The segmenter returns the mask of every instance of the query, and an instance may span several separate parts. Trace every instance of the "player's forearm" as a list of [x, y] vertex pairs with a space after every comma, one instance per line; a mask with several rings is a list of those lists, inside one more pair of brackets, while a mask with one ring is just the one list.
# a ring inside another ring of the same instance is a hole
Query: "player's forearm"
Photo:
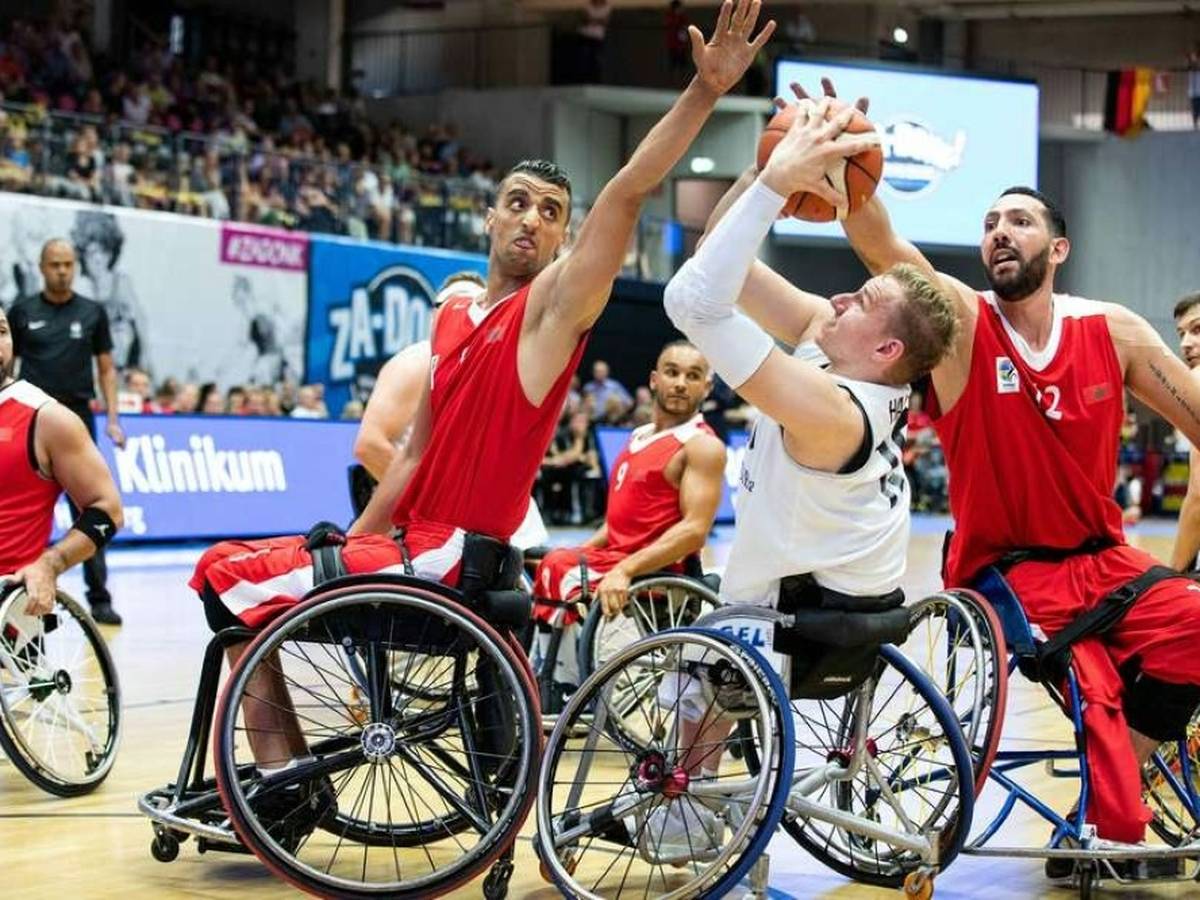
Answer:
[[392, 527], [391, 514], [407, 486], [420, 460], [419, 454], [406, 452], [401, 452], [394, 457], [381, 481], [360, 517], [354, 522], [349, 530], [348, 534], [372, 533], [387, 534]]
[[719, 97], [696, 77], [691, 82], [668, 112], [652, 127], [623, 168], [619, 171], [610, 184], [618, 194], [639, 203], [661, 183], [682, 158], [713, 111]]
[[905, 262], [917, 264], [932, 272], [932, 268], [908, 242], [895, 233], [886, 209], [878, 197], [874, 196], [865, 204], [842, 221], [843, 228], [852, 248], [869, 271], [874, 275], [880, 274], [898, 263]]
[[590, 548], [602, 548], [608, 545], [607, 523], [605, 522], [584, 542], [583, 546]]
[[1194, 568], [1197, 555], [1200, 551], [1200, 499], [1190, 485], [1180, 510], [1177, 531], [1170, 559], [1170, 566], [1178, 571], [1189, 571]]
[[659, 571], [701, 550], [706, 542], [709, 529], [701, 523], [689, 520], [683, 520], [670, 528], [651, 544], [630, 555], [619, 564], [629, 577], [636, 577], [650, 572]]
[[76, 529], [69, 529], [62, 539], [44, 551], [39, 561], [49, 566], [56, 578], [71, 568], [91, 558], [96, 553], [96, 546], [90, 538]]
[[117, 375], [115, 366], [110, 366], [100, 371], [101, 390], [104, 397], [107, 418], [110, 423], [118, 423], [117, 384]]
[[355, 444], [354, 451], [355, 458], [362, 464], [376, 481], [381, 481], [397, 451], [394, 446], [383, 434], [370, 429], [363, 428], [360, 432]]

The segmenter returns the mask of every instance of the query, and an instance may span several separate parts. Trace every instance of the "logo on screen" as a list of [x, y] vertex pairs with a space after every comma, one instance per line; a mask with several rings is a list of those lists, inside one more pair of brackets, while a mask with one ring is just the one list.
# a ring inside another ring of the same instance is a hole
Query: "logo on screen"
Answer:
[[434, 293], [429, 283], [421, 273], [407, 266], [391, 266], [375, 275], [368, 284], [354, 288], [346, 304], [329, 309], [329, 323], [334, 335], [334, 345], [330, 363], [330, 376], [333, 381], [350, 381], [365, 375], [373, 376], [387, 359], [410, 344], [426, 339], [429, 335]]
[[950, 141], [913, 117], [899, 117], [883, 125], [881, 140], [884, 162], [882, 177], [885, 184], [901, 197], [912, 198], [934, 191], [943, 177], [961, 165], [966, 143], [966, 133], [960, 129]]

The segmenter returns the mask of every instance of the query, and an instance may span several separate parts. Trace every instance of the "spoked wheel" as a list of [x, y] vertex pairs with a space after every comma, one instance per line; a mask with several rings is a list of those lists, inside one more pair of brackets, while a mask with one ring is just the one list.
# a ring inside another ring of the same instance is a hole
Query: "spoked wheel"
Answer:
[[1007, 650], [999, 620], [987, 601], [975, 592], [967, 590], [952, 590], [935, 594], [914, 603], [910, 608], [914, 628], [901, 649], [936, 686], [954, 710], [970, 749], [975, 769], [976, 796], [982, 792], [1000, 740], [1007, 698]]
[[[586, 679], [616, 653], [641, 638], [669, 629], [690, 626], [703, 615], [719, 606], [719, 598], [709, 587], [693, 579], [680, 576], [654, 576], [634, 584], [630, 590], [629, 603], [621, 614], [609, 619], [604, 616], [598, 603], [593, 603], [584, 622], [580, 635], [578, 655], [582, 677]], [[623, 729], [621, 716], [610, 719], [614, 737], [620, 740], [632, 739]]]
[[38, 787], [58, 796], [77, 796], [90, 792], [106, 778], [114, 762], [119, 742], [120, 716], [120, 693], [116, 670], [104, 640], [92, 619], [74, 599], [59, 591], [52, 614], [36, 618], [24, 614], [28, 598], [23, 588], [9, 589], [0, 605], [0, 746], [16, 768]]
[[1200, 713], [1196, 713], [1189, 725], [1184, 740], [1163, 743], [1142, 769], [1143, 798], [1153, 813], [1149, 826], [1163, 841], [1172, 846], [1177, 846], [1200, 837]]
[[[781, 681], [757, 652], [728, 636], [708, 629], [686, 628], [655, 634], [617, 652], [572, 696], [549, 740], [539, 782], [537, 850], [545, 872], [568, 898], [670, 898], [721, 897], [732, 888], [761, 855], [783, 812], [791, 782], [793, 735]], [[611, 705], [633, 673], [653, 672], [653, 703], [644, 706], [646, 744], [630, 749], [612, 740], [603, 719], [614, 712]], [[716, 755], [735, 719], [748, 723], [761, 759], [771, 760], [761, 775], [748, 771], [744, 761]], [[587, 729], [584, 745], [566, 740], [575, 726]]]
[[[790, 702], [795, 717], [797, 777], [833, 762], [848, 768], [856, 758], [860, 765], [849, 779], [827, 782], [806, 797], [810, 801], [859, 816], [902, 836], [939, 831], [938, 869], [945, 869], [959, 852], [970, 827], [974, 802], [974, 769], [955, 714], [935, 686], [896, 647], [883, 646], [874, 676], [853, 692], [834, 700], [794, 699]], [[854, 880], [895, 888], [903, 887], [907, 875], [929, 865], [916, 853], [815, 818], [785, 816], [782, 827], [805, 849], [830, 868]], [[753, 743], [745, 751], [752, 769], [758, 766]]]
[[[511, 845], [532, 803], [539, 742], [537, 700], [520, 651], [450, 594], [417, 580], [398, 579], [396, 584], [357, 584], [316, 596], [284, 614], [255, 639], [231, 674], [219, 704], [213, 737], [218, 788], [239, 837], [274, 872], [298, 887], [321, 896], [419, 898], [439, 895], [480, 875]], [[352, 710], [349, 689], [359, 683], [347, 660], [362, 660], [366, 702], [366, 719]], [[238, 778], [257, 763], [271, 774]], [[276, 772], [285, 753], [297, 761]], [[398, 681], [414, 690], [396, 690]]]

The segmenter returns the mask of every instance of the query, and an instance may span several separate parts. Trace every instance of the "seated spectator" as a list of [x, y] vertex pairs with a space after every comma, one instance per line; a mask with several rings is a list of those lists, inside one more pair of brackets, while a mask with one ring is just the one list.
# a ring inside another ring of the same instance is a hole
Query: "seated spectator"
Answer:
[[152, 385], [149, 375], [145, 371], [135, 367], [130, 367], [124, 370], [123, 387], [117, 392], [118, 412], [125, 414], [140, 414], [154, 412], [151, 405]]
[[635, 389], [634, 402], [634, 407], [629, 416], [628, 424], [635, 428], [648, 424], [653, 420], [655, 407], [651, 390], [648, 386], [640, 386]]
[[594, 494], [601, 477], [597, 445], [586, 414], [578, 413], [570, 416], [565, 426], [560, 426], [542, 464], [541, 473], [542, 496], [538, 505], [552, 524], [581, 524], [595, 518], [597, 513]]
[[182, 414], [191, 414], [199, 411], [200, 405], [200, 388], [195, 382], [186, 382], [180, 386], [175, 399], [175, 411]]
[[583, 396], [592, 398], [593, 419], [607, 418], [610, 412], [609, 398], [614, 397], [619, 401], [622, 414], [633, 405], [633, 400], [626, 388], [616, 380], [610, 377], [610, 368], [605, 360], [596, 360], [593, 365], [593, 379], [583, 386]]
[[228, 389], [226, 396], [225, 412], [231, 415], [244, 415], [247, 398], [247, 390], [239, 384]]
[[295, 407], [291, 412], [291, 417], [295, 418], [316, 419], [329, 419], [328, 411], [321, 400], [316, 385], [306, 385], [299, 388], [297, 395], [297, 402]]

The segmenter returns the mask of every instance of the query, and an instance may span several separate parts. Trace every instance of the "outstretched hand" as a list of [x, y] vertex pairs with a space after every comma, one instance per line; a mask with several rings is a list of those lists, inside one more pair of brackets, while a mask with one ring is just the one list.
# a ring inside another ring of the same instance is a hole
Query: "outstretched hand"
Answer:
[[827, 171], [836, 160], [853, 156], [879, 144], [878, 134], [871, 132], [853, 135], [844, 133], [856, 111], [848, 106], [830, 118], [831, 98], [827, 96], [817, 102], [807, 99], [800, 100], [794, 121], [786, 134], [774, 149], [760, 176], [762, 183], [784, 197], [802, 191], [814, 193], [836, 207], [842, 207], [848, 200], [826, 177]]
[[[823, 77], [821, 81], [824, 96], [837, 99], [837, 94], [831, 78]], [[797, 82], [791, 82], [790, 87], [797, 100], [808, 100], [812, 99], [805, 89]], [[868, 111], [869, 101], [868, 97], [861, 97], [856, 100], [854, 106], [865, 115]], [[777, 108], [781, 110], [787, 107], [790, 103], [782, 98], [775, 98], [774, 102]]]
[[769, 20], [756, 37], [751, 40], [761, 7], [761, 0], [737, 0], [735, 8], [733, 0], [724, 0], [711, 40], [706, 44], [701, 31], [694, 24], [688, 28], [693, 58], [700, 81], [718, 96], [727, 92], [740, 80], [761, 48], [766, 44], [776, 27], [775, 20]]

